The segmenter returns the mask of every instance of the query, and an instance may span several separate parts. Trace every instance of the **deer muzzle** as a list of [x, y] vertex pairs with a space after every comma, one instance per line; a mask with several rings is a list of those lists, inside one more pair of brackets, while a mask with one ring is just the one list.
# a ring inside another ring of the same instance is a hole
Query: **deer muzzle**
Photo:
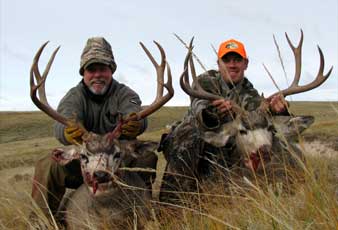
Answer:
[[263, 164], [269, 162], [271, 159], [271, 153], [270, 155], [271, 146], [269, 145], [262, 145], [261, 147], [256, 150], [258, 151], [254, 151], [248, 154], [248, 157], [244, 159], [244, 165], [248, 168], [256, 172], [258, 169], [261, 163]]

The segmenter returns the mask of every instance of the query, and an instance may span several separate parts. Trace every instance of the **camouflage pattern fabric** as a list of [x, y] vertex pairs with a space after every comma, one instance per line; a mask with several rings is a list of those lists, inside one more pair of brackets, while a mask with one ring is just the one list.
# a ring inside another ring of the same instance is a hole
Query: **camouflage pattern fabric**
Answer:
[[[235, 144], [234, 140], [230, 139], [228, 144], [221, 148], [217, 148], [203, 141], [201, 137], [201, 128], [197, 119], [189, 113], [181, 121], [176, 123], [172, 128], [168, 135], [164, 139], [161, 144], [165, 157], [168, 163], [168, 171], [173, 173], [195, 178], [196, 177], [200, 178], [210, 176], [211, 171], [211, 167], [210, 163], [215, 164], [218, 166], [230, 168], [240, 161], [236, 154], [233, 154], [235, 149]], [[186, 181], [186, 178], [182, 179]]]
[[[252, 111], [258, 108], [262, 100], [262, 99], [256, 90], [246, 77], [240, 82], [234, 86], [230, 84], [225, 83], [221, 76], [219, 72], [214, 70], [209, 70], [198, 77], [199, 83], [204, 90], [213, 94], [221, 96], [225, 99], [231, 100], [237, 104], [245, 110]], [[211, 113], [217, 114], [216, 108], [209, 106], [210, 102], [206, 100], [202, 99], [192, 98], [191, 107], [191, 111], [196, 117], [201, 118], [201, 114], [202, 110], [207, 108]], [[204, 122], [201, 119], [200, 122]]]
[[183, 191], [185, 192], [196, 191], [198, 185], [197, 180], [210, 179], [216, 178], [215, 173], [225, 169], [224, 173], [239, 162], [239, 155], [235, 153], [235, 148], [234, 141], [229, 141], [229, 144], [221, 148], [217, 148], [203, 141], [201, 137], [201, 129], [199, 123], [195, 117], [188, 113], [182, 120], [174, 125], [168, 135], [163, 139], [161, 144], [162, 150], [168, 163], [166, 171], [168, 172], [163, 179], [160, 198], [162, 201], [173, 202], [180, 202], [179, 194], [176, 194], [175, 191]]
[[207, 143], [202, 139], [201, 134], [202, 130], [198, 121], [189, 111], [183, 119], [172, 126], [171, 130], [165, 138], [161, 142], [161, 148], [168, 163], [166, 172], [170, 172], [164, 177], [161, 193], [161, 199], [164, 200], [177, 198], [175, 194], [171, 191], [195, 191], [197, 185], [196, 180], [207, 178], [212, 178], [215, 171], [221, 168], [229, 168], [238, 163], [240, 159], [235, 153], [235, 142], [231, 139], [227, 145], [221, 148], [217, 148]]
[[83, 75], [84, 69], [91, 64], [96, 63], [101, 63], [107, 65], [111, 68], [112, 72], [114, 73], [117, 67], [114, 58], [110, 44], [102, 37], [94, 37], [88, 39], [85, 47], [82, 53], [81, 58], [80, 65], [80, 69], [79, 71], [81, 75]]
[[161, 191], [160, 199], [163, 201], [167, 201], [175, 199], [179, 200], [173, 191], [195, 191], [196, 185], [194, 178], [196, 178], [200, 156], [204, 143], [200, 137], [199, 130], [197, 127], [197, 121], [193, 116], [186, 115], [183, 120], [172, 126], [171, 130], [167, 136], [161, 140], [160, 148], [159, 151], [163, 151], [165, 157], [168, 163], [166, 171], [170, 173], [164, 175]]
[[163, 149], [171, 151], [165, 151], [164, 154], [166, 159], [169, 163], [170, 168], [171, 162], [175, 162], [174, 168], [176, 172], [186, 175], [194, 176], [196, 172], [200, 150], [203, 148], [203, 144], [201, 138], [200, 140], [200, 135], [196, 120], [194, 117], [188, 115], [184, 117], [182, 121], [178, 122], [172, 127], [171, 131], [165, 139], [163, 143]]

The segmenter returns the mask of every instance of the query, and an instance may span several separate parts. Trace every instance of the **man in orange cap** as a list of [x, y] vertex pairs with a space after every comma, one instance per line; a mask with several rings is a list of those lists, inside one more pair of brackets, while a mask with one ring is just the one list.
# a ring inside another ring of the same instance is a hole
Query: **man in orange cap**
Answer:
[[[206, 91], [222, 96], [222, 99], [215, 100], [210, 103], [209, 101], [195, 98], [192, 101], [191, 107], [193, 112], [202, 124], [208, 126], [211, 113], [212, 114], [219, 114], [228, 115], [232, 110], [231, 100], [243, 108], [249, 111], [255, 110], [260, 104], [262, 99], [250, 81], [245, 76], [245, 70], [247, 69], [249, 61], [243, 44], [235, 39], [230, 39], [220, 44], [218, 52], [218, 64], [219, 70], [210, 70], [202, 74], [198, 77], [200, 84]], [[278, 96], [273, 97], [269, 104], [270, 111], [274, 114], [287, 114], [285, 99], [278, 95]]]
[[[165, 177], [163, 191], [169, 190], [181, 189], [189, 191], [195, 189], [196, 181], [187, 179], [197, 176], [203, 178], [212, 178], [215, 164], [223, 167], [220, 168], [230, 168], [239, 162], [240, 157], [236, 151], [236, 142], [233, 135], [223, 143], [224, 139], [219, 139], [224, 137], [226, 132], [222, 125], [232, 121], [233, 120], [232, 101], [247, 111], [254, 111], [260, 106], [262, 99], [257, 91], [245, 76], [245, 72], [249, 63], [244, 46], [241, 42], [232, 39], [222, 43], [219, 48], [218, 55], [218, 64], [219, 70], [210, 70], [198, 76], [198, 80], [201, 87], [206, 91], [216, 95], [221, 96], [221, 98], [213, 101], [192, 97], [191, 106], [188, 112], [182, 121], [175, 123], [167, 136], [163, 137], [160, 147], [163, 151], [168, 163], [168, 169], [173, 171], [178, 175], [184, 175], [184, 177], [179, 177], [168, 175]], [[283, 98], [275, 97], [269, 105], [272, 114], [288, 113]], [[219, 137], [215, 134], [220, 133]]]

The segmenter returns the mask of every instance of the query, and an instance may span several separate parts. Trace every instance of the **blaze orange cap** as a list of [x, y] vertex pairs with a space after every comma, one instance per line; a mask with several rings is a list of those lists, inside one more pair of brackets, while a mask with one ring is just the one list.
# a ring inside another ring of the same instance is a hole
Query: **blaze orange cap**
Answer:
[[246, 59], [247, 58], [245, 49], [243, 44], [237, 40], [231, 39], [220, 44], [218, 52], [218, 57], [221, 58], [228, 53], [233, 52], [237, 53], [242, 56], [242, 57]]

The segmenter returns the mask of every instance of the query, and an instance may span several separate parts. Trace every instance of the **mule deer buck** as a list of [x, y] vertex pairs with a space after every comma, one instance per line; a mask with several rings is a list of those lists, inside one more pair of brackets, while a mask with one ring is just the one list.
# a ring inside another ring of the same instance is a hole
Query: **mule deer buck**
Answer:
[[[119, 229], [126, 229], [130, 223], [138, 224], [138, 227], [142, 228], [142, 220], [149, 218], [148, 208], [150, 196], [150, 192], [138, 172], [130, 171], [124, 168], [133, 167], [136, 161], [140, 162], [136, 165], [143, 167], [152, 167], [157, 162], [148, 162], [141, 158], [152, 153], [156, 157], [154, 151], [157, 147], [157, 143], [149, 141], [129, 140], [119, 140], [122, 125], [130, 120], [139, 120], [148, 116], [156, 111], [172, 98], [174, 91], [172, 85], [172, 79], [169, 65], [166, 61], [165, 53], [162, 47], [158, 43], [154, 41], [161, 53], [161, 62], [159, 65], [145, 46], [141, 42], [140, 44], [155, 67], [157, 74], [157, 94], [153, 103], [134, 115], [125, 119], [121, 118], [118, 124], [114, 130], [104, 135], [100, 135], [87, 131], [83, 137], [83, 145], [74, 145], [56, 148], [52, 152], [53, 159], [59, 163], [57, 164], [65, 165], [74, 160], [80, 161], [82, 175], [84, 179], [84, 183], [66, 198], [61, 206], [57, 216], [62, 216], [66, 223], [68, 229], [85, 229], [110, 228], [115, 227]], [[66, 118], [57, 112], [48, 104], [45, 91], [45, 82], [50, 68], [57, 52], [59, 48], [54, 51], [50, 59], [42, 76], [41, 75], [38, 66], [39, 58], [48, 41], [40, 47], [36, 54], [31, 68], [30, 79], [31, 98], [35, 105], [42, 111], [55, 120], [65, 125], [71, 125], [74, 121]], [[164, 73], [166, 66], [168, 78], [166, 84], [164, 81]], [[165, 87], [168, 93], [163, 95], [164, 89]]]
[[[303, 32], [301, 32], [300, 44], [296, 47], [293, 46], [287, 34], [286, 35], [287, 40], [294, 54], [296, 64], [294, 80], [289, 87], [273, 94], [266, 98], [262, 97], [260, 106], [255, 111], [246, 111], [234, 102], [232, 102], [232, 117], [230, 121], [221, 121], [216, 129], [208, 129], [200, 125], [194, 116], [185, 116], [182, 122], [172, 129], [163, 145], [165, 155], [168, 162], [168, 171], [171, 173], [182, 174], [185, 176], [174, 178], [180, 185], [168, 176], [167, 180], [175, 186], [190, 187], [191, 183], [186, 182], [188, 177], [193, 178], [199, 177], [203, 168], [206, 164], [212, 165], [226, 174], [238, 171], [252, 174], [261, 173], [269, 178], [279, 174], [285, 175], [278, 168], [284, 170], [286, 165], [290, 165], [291, 168], [297, 168], [300, 162], [303, 158], [302, 152], [298, 149], [294, 141], [299, 135], [314, 122], [313, 116], [272, 116], [268, 109], [268, 103], [274, 95], [280, 94], [285, 97], [291, 95], [311, 90], [321, 85], [329, 76], [332, 70], [332, 67], [325, 76], [323, 73], [324, 67], [324, 55], [318, 46], [320, 57], [320, 64], [319, 71], [315, 80], [308, 84], [300, 86], [299, 83], [301, 71], [301, 51], [303, 40]], [[184, 65], [184, 72], [180, 79], [181, 88], [189, 95], [193, 98], [199, 98], [209, 101], [213, 101], [224, 97], [206, 91], [200, 86], [199, 81], [196, 75], [192, 57], [192, 40]], [[179, 144], [181, 140], [189, 136], [194, 136], [195, 140], [188, 144]], [[189, 82], [189, 64], [191, 69], [191, 74], [194, 81], [192, 87]], [[220, 68], [227, 73], [224, 63], [220, 60]], [[222, 151], [227, 151], [227, 156], [221, 155]], [[208, 151], [208, 146], [211, 146], [214, 152]], [[170, 189], [170, 184], [163, 189]]]

